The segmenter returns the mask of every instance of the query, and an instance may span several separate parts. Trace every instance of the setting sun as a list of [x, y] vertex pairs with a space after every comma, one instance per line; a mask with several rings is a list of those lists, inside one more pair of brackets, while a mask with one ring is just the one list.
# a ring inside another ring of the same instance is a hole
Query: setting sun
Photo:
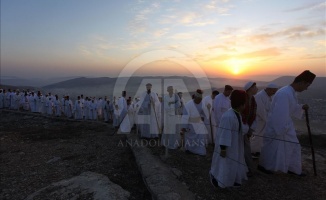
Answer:
[[233, 58], [231, 59], [230, 59], [226, 61], [225, 60], [225, 65], [229, 72], [233, 74], [234, 75], [238, 75], [242, 73], [243, 73], [244, 70], [246, 66], [246, 62], [243, 60], [241, 60]]

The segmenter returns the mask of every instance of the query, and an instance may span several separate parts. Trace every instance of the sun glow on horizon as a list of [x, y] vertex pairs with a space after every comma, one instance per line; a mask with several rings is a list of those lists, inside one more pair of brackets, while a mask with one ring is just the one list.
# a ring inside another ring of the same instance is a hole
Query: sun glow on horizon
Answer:
[[245, 70], [247, 64], [245, 60], [235, 59], [237, 58], [232, 58], [230, 59], [225, 61], [225, 66], [228, 72], [229, 71], [231, 74], [235, 75], [239, 75], [244, 73], [245, 71]]

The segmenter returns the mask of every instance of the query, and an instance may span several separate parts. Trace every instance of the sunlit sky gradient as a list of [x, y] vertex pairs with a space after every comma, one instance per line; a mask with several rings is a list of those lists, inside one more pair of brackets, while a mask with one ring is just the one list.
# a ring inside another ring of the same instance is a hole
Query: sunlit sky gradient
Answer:
[[154, 1], [72, 0], [1, 0], [1, 76], [35, 77], [90, 76], [118, 76], [120, 71], [129, 63], [140, 58], [145, 54], [151, 52], [157, 53], [150, 62], [141, 66], [135, 66], [138, 74], [151, 75], [165, 74], [170, 75], [186, 75], [190, 73], [183, 65], [185, 59], [198, 64], [206, 73], [210, 77], [235, 77], [239, 78], [288, 75], [296, 75], [307, 68], [319, 76], [326, 76], [326, 25], [325, 12], [326, 4], [324, 0], [218, 0], [212, 1], [194, 0]]

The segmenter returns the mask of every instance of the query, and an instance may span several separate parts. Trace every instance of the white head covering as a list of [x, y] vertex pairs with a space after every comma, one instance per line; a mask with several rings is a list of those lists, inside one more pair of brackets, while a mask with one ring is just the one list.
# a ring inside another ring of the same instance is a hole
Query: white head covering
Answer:
[[251, 81], [247, 82], [244, 86], [244, 90], [246, 91], [256, 83], [254, 82]]
[[265, 87], [267, 88], [278, 89], [279, 87], [274, 83], [270, 83]]

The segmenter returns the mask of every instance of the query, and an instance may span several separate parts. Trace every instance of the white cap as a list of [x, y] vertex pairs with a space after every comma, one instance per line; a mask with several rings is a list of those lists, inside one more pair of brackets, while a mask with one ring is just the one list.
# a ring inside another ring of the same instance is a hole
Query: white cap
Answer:
[[274, 83], [270, 83], [265, 87], [267, 88], [278, 89], [279, 87]]
[[246, 91], [255, 84], [255, 82], [249, 81], [249, 82], [245, 84], [244, 89]]

